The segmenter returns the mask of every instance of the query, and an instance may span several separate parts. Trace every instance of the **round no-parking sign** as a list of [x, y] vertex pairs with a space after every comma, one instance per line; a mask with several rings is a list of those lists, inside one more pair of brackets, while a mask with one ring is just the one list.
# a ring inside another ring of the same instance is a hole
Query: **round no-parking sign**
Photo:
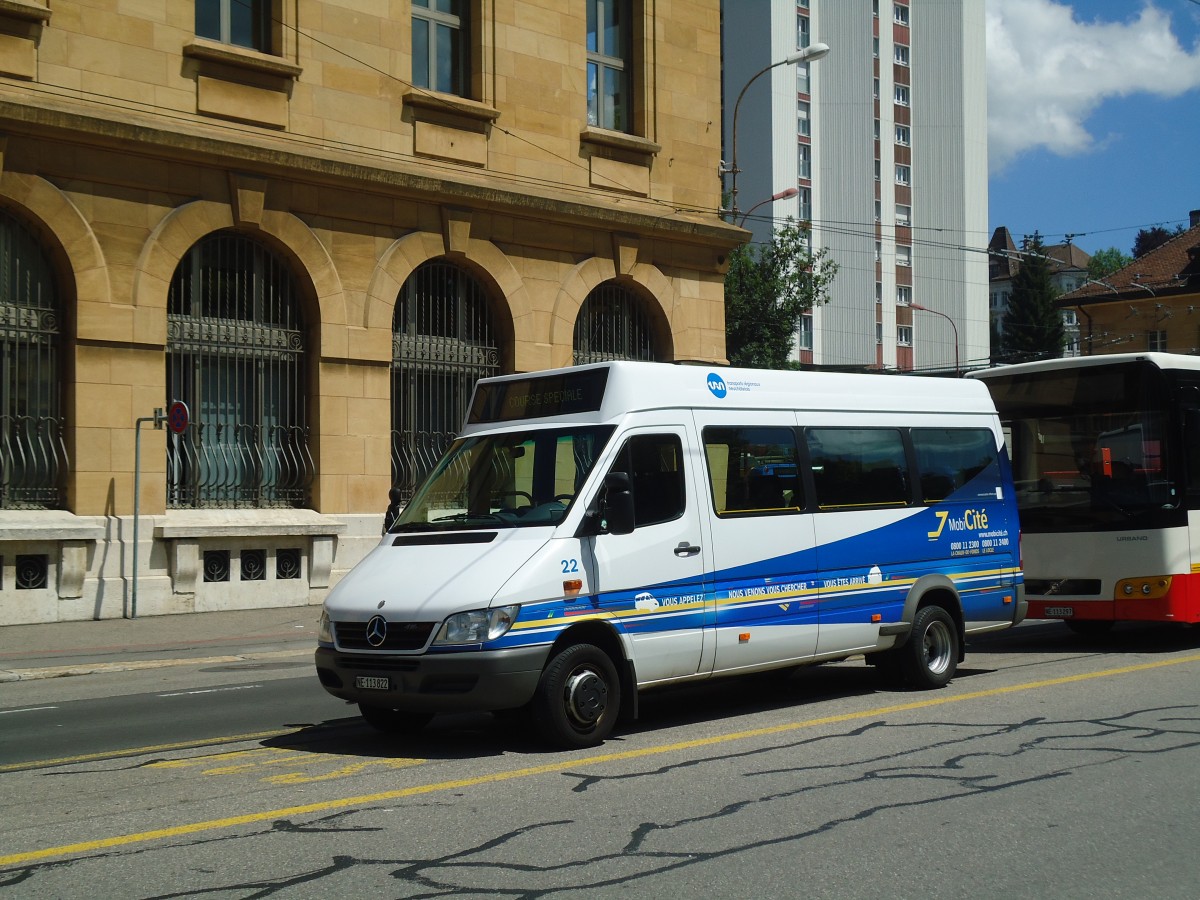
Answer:
[[169, 405], [167, 419], [169, 428], [173, 433], [180, 434], [186, 429], [189, 423], [189, 411], [187, 405], [182, 401], [174, 401]]

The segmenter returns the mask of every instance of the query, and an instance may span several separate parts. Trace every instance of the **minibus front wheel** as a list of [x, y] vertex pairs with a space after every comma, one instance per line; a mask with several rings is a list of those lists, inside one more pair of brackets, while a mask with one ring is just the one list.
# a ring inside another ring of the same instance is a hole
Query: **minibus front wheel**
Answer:
[[599, 745], [613, 729], [620, 710], [621, 691], [618, 673], [610, 657], [600, 648], [588, 643], [577, 643], [565, 647], [550, 660], [543, 671], [530, 706], [534, 725], [545, 740], [559, 747], [576, 749]]

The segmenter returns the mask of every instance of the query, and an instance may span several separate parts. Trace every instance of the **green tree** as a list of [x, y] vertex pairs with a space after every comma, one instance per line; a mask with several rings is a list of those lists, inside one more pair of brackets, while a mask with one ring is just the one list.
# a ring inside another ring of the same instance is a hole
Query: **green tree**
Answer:
[[1013, 362], [1061, 356], [1065, 341], [1065, 334], [1061, 314], [1056, 304], [1058, 292], [1053, 283], [1051, 269], [1040, 237], [1036, 233], [1026, 243], [1020, 266], [1012, 281], [1012, 288], [1007, 310], [1003, 318], [998, 361]]
[[1100, 280], [1129, 264], [1133, 261], [1131, 257], [1125, 254], [1115, 247], [1110, 247], [1098, 251], [1090, 257], [1087, 269], [1089, 279]]
[[810, 229], [789, 219], [764, 245], [741, 245], [732, 252], [725, 280], [725, 299], [727, 354], [733, 366], [781, 369], [787, 368], [802, 314], [816, 306], [829, 302], [828, 289], [838, 269], [837, 264], [827, 258], [827, 250], [809, 251]]
[[1185, 231], [1182, 225], [1177, 225], [1174, 231], [1170, 231], [1163, 227], [1155, 225], [1148, 229], [1140, 229], [1135, 238], [1135, 243], [1132, 249], [1133, 257], [1138, 258], [1155, 249], [1173, 237]]

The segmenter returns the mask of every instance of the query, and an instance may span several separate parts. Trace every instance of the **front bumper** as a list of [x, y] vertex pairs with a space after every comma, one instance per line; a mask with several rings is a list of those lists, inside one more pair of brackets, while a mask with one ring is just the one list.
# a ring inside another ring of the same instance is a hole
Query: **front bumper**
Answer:
[[[550, 649], [546, 646], [490, 651], [470, 651], [442, 654], [403, 655], [393, 654], [357, 654], [323, 646], [316, 649], [315, 660], [319, 680], [330, 694], [350, 702], [416, 712], [459, 712], [509, 709], [522, 706], [532, 698]], [[389, 681], [386, 689], [355, 687], [359, 676]]]

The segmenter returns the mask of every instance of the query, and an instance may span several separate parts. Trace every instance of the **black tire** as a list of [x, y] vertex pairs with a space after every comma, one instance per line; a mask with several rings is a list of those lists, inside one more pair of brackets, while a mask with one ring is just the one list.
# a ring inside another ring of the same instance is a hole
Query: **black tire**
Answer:
[[906, 682], [917, 689], [934, 689], [944, 687], [954, 676], [960, 654], [958, 630], [951, 616], [941, 606], [927, 606], [917, 610], [910, 637], [900, 650], [900, 670]]
[[1108, 634], [1116, 623], [1112, 620], [1077, 620], [1065, 619], [1064, 623], [1071, 631], [1080, 636], [1096, 638]]
[[568, 646], [552, 658], [543, 671], [530, 706], [530, 713], [534, 726], [544, 740], [558, 748], [577, 749], [598, 745], [610, 734], [618, 718], [621, 696], [619, 678], [615, 667], [608, 655], [594, 645], [581, 643]]
[[393, 735], [414, 734], [424, 728], [433, 717], [433, 713], [415, 712], [368, 705], [359, 703], [360, 716], [371, 726], [382, 733]]

